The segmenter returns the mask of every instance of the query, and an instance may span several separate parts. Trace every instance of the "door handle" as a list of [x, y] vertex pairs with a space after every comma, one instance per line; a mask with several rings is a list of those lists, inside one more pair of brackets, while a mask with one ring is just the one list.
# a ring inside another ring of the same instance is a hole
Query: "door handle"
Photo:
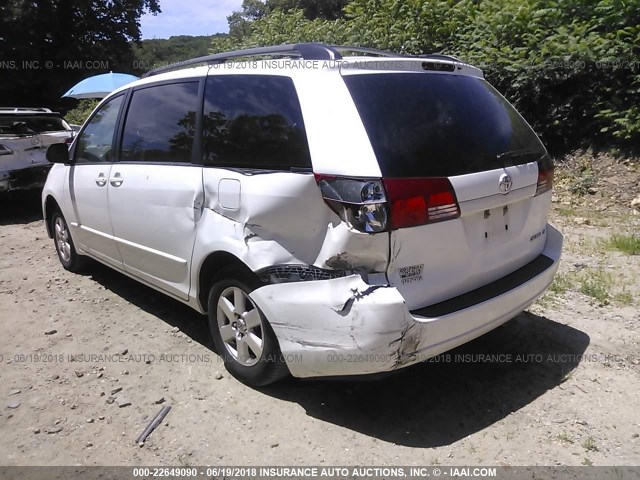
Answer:
[[123, 177], [122, 179], [120, 172], [116, 172], [110, 179], [110, 183], [113, 187], [117, 187], [121, 186], [123, 182]]
[[98, 177], [95, 180], [96, 184], [100, 187], [104, 187], [106, 185], [107, 181], [106, 177], [105, 177], [104, 173], [99, 173]]

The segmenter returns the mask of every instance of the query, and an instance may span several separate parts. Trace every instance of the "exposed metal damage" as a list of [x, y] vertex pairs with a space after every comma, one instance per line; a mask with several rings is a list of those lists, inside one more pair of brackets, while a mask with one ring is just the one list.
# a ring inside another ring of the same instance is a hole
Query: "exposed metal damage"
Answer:
[[347, 252], [342, 252], [326, 260], [325, 263], [328, 267], [334, 268], [340, 270], [355, 270], [354, 264], [357, 260], [357, 257], [352, 256]]
[[396, 349], [394, 353], [395, 356], [394, 367], [399, 367], [410, 362], [416, 358], [418, 349], [419, 349], [420, 338], [411, 334], [411, 331], [416, 328], [417, 324], [415, 323], [410, 323], [404, 328], [398, 338], [389, 344], [390, 347], [395, 347]]
[[337, 310], [334, 309], [339, 315], [344, 316], [348, 315], [354, 303], [369, 295], [382, 286], [371, 286], [362, 292], [361, 292], [356, 288], [351, 290], [352, 294], [347, 300], [344, 304], [341, 309]]
[[253, 238], [258, 237], [258, 235], [254, 233], [250, 233], [244, 237], [244, 241], [247, 246], [248, 246], [248, 244], [249, 240]]

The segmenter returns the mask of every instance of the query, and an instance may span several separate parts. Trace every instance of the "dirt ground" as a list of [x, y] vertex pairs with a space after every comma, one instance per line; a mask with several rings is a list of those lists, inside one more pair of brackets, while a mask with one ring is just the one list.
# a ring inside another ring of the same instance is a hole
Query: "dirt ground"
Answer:
[[[541, 301], [500, 328], [444, 356], [378, 381], [302, 381], [289, 379], [264, 389], [249, 389], [228, 375], [212, 349], [204, 319], [188, 308], [103, 266], [95, 265], [84, 275], [69, 274], [59, 265], [52, 242], [46, 235], [37, 198], [25, 196], [1, 207], [0, 222], [0, 464], [5, 465], [359, 465], [640, 465], [640, 256], [619, 251], [609, 243], [612, 233], [640, 233], [640, 215], [628, 205], [634, 195], [618, 194], [600, 184], [607, 175], [592, 169], [591, 175], [560, 174], [551, 221], [565, 233], [565, 252], [557, 282]], [[172, 405], [172, 410], [142, 448], [133, 442], [162, 405]], [[628, 181], [639, 170], [619, 165]]]

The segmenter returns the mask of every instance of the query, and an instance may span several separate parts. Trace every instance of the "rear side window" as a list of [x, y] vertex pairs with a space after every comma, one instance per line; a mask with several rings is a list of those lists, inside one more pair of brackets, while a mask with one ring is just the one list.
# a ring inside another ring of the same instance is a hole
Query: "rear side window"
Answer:
[[446, 176], [460, 175], [536, 161], [545, 153], [545, 149], [533, 131], [512, 106], [484, 79], [459, 75], [445, 74], [402, 73], [398, 74], [367, 74], [344, 76], [345, 81], [361, 117], [378, 160], [383, 176], [392, 178]]
[[203, 125], [203, 156], [205, 165], [212, 165], [236, 168], [246, 168], [280, 170], [288, 170], [292, 168], [310, 168], [311, 164], [304, 124], [298, 99], [292, 80], [287, 77], [264, 75], [227, 75], [208, 77], [206, 86]]
[[157, 85], [133, 91], [123, 131], [121, 161], [185, 163], [191, 161], [196, 123], [196, 113], [198, 106], [198, 82], [191, 82]]

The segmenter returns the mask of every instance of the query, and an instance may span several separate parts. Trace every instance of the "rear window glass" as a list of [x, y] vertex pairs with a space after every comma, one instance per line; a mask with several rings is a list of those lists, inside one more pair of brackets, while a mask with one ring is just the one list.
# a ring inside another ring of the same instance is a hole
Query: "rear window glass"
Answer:
[[265, 75], [226, 75], [208, 77], [206, 86], [203, 125], [203, 154], [205, 164], [228, 167], [277, 170], [288, 170], [292, 168], [310, 168], [311, 164], [304, 124], [298, 98], [292, 80], [288, 77]]
[[378, 160], [383, 176], [400, 178], [407, 177], [453, 176], [500, 168], [535, 161], [545, 154], [545, 149], [530, 127], [511, 105], [487, 81], [475, 77], [447, 74], [400, 73], [396, 74], [365, 74], [344, 76], [345, 81], [361, 117]]
[[11, 115], [0, 116], [0, 135], [31, 135], [48, 132], [69, 131], [70, 127], [61, 117], [38, 115], [33, 116]]

